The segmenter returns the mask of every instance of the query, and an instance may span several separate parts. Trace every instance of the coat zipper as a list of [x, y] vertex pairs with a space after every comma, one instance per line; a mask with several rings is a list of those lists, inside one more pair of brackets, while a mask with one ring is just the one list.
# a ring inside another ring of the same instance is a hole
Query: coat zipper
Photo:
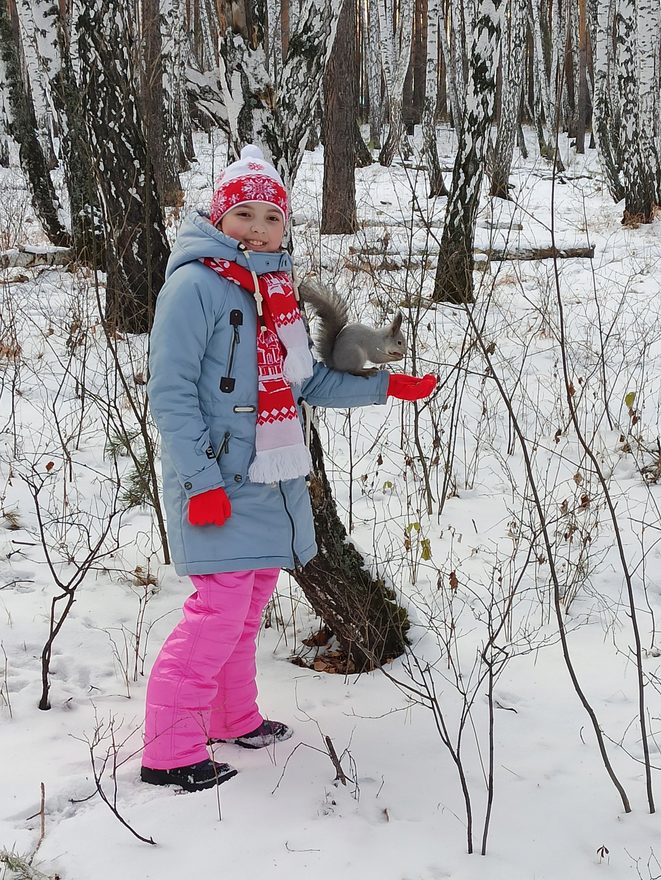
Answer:
[[229, 453], [229, 441], [231, 434], [228, 430], [224, 434], [223, 439], [219, 447], [215, 457], [217, 461], [220, 461], [220, 455]]
[[232, 375], [233, 363], [237, 345], [240, 343], [240, 337], [239, 330], [238, 326], [234, 325], [232, 329], [233, 333], [228, 362], [228, 374], [231, 378]]
[[295, 569], [299, 567], [299, 561], [296, 554], [294, 545], [295, 539], [295, 527], [293, 519], [289, 511], [285, 495], [281, 483], [278, 483], [278, 487], [282, 498], [285, 511], [290, 522], [291, 530], [291, 551]]

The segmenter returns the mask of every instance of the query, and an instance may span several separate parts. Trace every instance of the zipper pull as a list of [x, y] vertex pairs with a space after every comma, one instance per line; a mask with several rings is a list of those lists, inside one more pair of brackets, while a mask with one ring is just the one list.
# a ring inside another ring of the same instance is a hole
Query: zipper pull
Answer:
[[222, 454], [227, 454], [229, 451], [229, 440], [231, 435], [230, 432], [226, 431], [215, 458], [218, 460]]

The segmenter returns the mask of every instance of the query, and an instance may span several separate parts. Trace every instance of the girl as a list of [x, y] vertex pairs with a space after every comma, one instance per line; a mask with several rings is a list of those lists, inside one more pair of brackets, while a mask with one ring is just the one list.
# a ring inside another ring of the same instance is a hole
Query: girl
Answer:
[[209, 760], [207, 744], [223, 741], [254, 749], [290, 738], [293, 729], [280, 722], [265, 720], [257, 707], [255, 648], [262, 612], [274, 590], [280, 569], [305, 565], [316, 553], [312, 513], [305, 480], [312, 464], [303, 438], [298, 407], [303, 400], [314, 406], [344, 407], [385, 402], [388, 395], [411, 400], [429, 395], [437, 384], [434, 376], [415, 378], [380, 371], [369, 379], [335, 371], [313, 361], [290, 279], [291, 260], [281, 246], [289, 211], [288, 196], [278, 173], [252, 144], [222, 173], [208, 216], [196, 211], [184, 221], [168, 264], [166, 282], [159, 295], [150, 343], [149, 403], [162, 439], [163, 490], [171, 552], [177, 574], [191, 576], [195, 591], [184, 604], [184, 617], [161, 648], [148, 681], [142, 781], [158, 785], [176, 784], [191, 792], [215, 786], [237, 774], [230, 765]]

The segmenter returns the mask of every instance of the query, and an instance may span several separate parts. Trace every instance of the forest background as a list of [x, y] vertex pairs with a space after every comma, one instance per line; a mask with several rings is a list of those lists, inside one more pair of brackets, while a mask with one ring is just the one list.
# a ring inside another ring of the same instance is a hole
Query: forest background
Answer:
[[[10, 877], [173, 877], [207, 868], [212, 853], [232, 876], [249, 870], [423, 880], [457, 877], [661, 876], [655, 845], [661, 703], [656, 622], [661, 591], [657, 481], [661, 478], [659, 268], [661, 9], [655, 0], [446, 0], [227, 1], [0, 0], [0, 598], [1, 606], [0, 739], [4, 753], [0, 864]], [[297, 737], [286, 751], [259, 758], [231, 755], [243, 773], [222, 802], [146, 791], [137, 781], [144, 677], [188, 587], [172, 573], [159, 494], [158, 440], [146, 396], [148, 330], [176, 229], [189, 208], [208, 205], [216, 175], [247, 141], [261, 144], [294, 195], [289, 241], [299, 273], [334, 285], [361, 319], [380, 325], [402, 309], [409, 342], [406, 372], [439, 374], [438, 393], [422, 404], [314, 415], [311, 489], [321, 556], [302, 570], [284, 574], [260, 635], [260, 690], [274, 712], [295, 714]]]

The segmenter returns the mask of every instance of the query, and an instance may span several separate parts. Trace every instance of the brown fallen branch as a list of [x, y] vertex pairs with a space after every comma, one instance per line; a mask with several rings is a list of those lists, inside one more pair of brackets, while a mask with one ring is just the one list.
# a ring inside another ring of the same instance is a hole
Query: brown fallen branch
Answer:
[[0, 269], [17, 268], [30, 268], [40, 266], [68, 266], [74, 261], [74, 253], [72, 249], [56, 247], [43, 248], [26, 246], [26, 247], [13, 249], [0, 253]]

